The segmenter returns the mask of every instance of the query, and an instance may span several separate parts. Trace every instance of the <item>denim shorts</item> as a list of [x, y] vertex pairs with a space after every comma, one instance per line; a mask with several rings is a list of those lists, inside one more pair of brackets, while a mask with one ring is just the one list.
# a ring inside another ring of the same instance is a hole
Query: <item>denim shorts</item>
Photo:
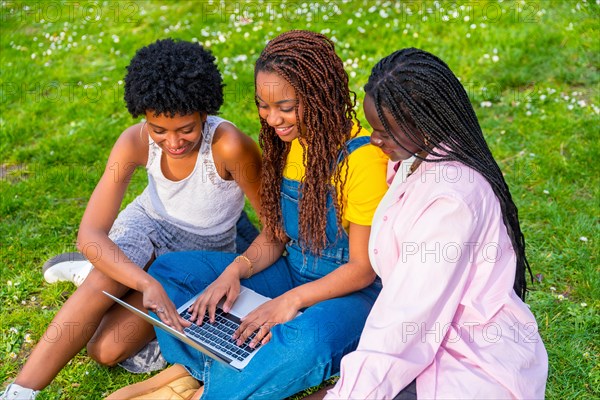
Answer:
[[140, 267], [144, 267], [152, 260], [164, 254], [176, 251], [203, 250], [232, 252], [236, 250], [236, 226], [222, 234], [210, 236], [201, 236], [182, 229], [167, 221], [150, 216], [137, 197], [133, 202], [120, 212], [109, 233], [109, 237], [125, 254], [130, 260]]

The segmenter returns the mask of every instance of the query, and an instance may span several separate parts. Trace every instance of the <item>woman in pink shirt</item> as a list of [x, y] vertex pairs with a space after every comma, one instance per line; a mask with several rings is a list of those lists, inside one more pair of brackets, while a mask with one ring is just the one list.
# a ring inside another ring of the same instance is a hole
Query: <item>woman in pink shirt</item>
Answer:
[[371, 142], [387, 153], [393, 162], [401, 162], [408, 175], [397, 172], [374, 217], [369, 246], [371, 263], [383, 282], [383, 288], [368, 318], [357, 349], [343, 358], [340, 379], [326, 398], [427, 398], [494, 398], [544, 398], [548, 359], [534, 317], [524, 302], [527, 272], [531, 273], [525, 254], [525, 241], [519, 225], [517, 209], [502, 174], [487, 145], [465, 90], [445, 62], [426, 52], [412, 48], [398, 51], [383, 59], [375, 66], [366, 86], [365, 115], [373, 129]]

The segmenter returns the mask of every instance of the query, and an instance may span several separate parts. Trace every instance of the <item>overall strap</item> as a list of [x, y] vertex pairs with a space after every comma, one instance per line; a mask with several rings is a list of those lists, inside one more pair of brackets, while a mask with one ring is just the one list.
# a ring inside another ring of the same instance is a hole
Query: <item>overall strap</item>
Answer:
[[[348, 154], [349, 155], [354, 151], [359, 148], [370, 143], [370, 136], [359, 136], [361, 137], [356, 137], [351, 139], [346, 142], [345, 147], [347, 148]], [[341, 150], [339, 154], [338, 153], [337, 164], [339, 164], [343, 159], [343, 153]]]

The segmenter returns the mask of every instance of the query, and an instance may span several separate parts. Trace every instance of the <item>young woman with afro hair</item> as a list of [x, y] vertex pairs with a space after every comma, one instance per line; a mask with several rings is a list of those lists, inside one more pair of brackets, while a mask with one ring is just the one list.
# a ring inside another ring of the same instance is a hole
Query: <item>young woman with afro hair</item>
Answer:
[[[213, 320], [217, 301], [224, 299], [223, 309], [227, 312], [238, 296], [242, 285], [272, 299], [250, 312], [230, 339], [239, 345], [262, 346], [240, 373], [210, 358], [162, 332], [156, 332], [164, 355], [169, 362], [183, 365], [203, 385], [192, 398], [215, 399], [281, 399], [318, 384], [338, 372], [341, 358], [355, 348], [366, 318], [381, 288], [370, 265], [367, 250], [371, 221], [377, 205], [387, 188], [386, 179], [387, 157], [377, 148], [369, 144], [369, 133], [360, 127], [355, 114], [355, 94], [349, 90], [347, 75], [331, 41], [323, 35], [307, 31], [289, 31], [270, 41], [257, 60], [255, 68], [256, 102], [261, 123], [260, 142], [263, 152], [263, 166], [261, 184], [261, 203], [263, 230], [245, 253], [228, 256], [206, 252], [171, 253], [157, 259], [148, 272], [161, 283], [176, 306], [180, 306], [194, 294], [204, 291], [190, 308], [193, 317], [201, 322], [205, 314]], [[110, 400], [142, 394], [148, 399], [164, 390], [179, 374], [168, 374], [175, 366], [145, 382], [112, 393]]]
[[[128, 66], [125, 81], [125, 100], [132, 117], [144, 116], [145, 120], [126, 129], [118, 138], [110, 154], [105, 171], [91, 196], [80, 225], [77, 244], [81, 253], [61, 255], [45, 264], [44, 274], [47, 281], [71, 280], [80, 285], [59, 311], [48, 329], [48, 337], [55, 337], [57, 330], [63, 333], [54, 340], [40, 340], [14, 382], [3, 395], [7, 398], [34, 398], [86, 344], [88, 354], [100, 363], [111, 366], [121, 362], [128, 369], [139, 372], [162, 368], [166, 364], [154, 346], [146, 349], [143, 355], [131, 358], [155, 336], [153, 327], [114, 303], [102, 291], [111, 293], [136, 306], [171, 316], [175, 311], [162, 285], [145, 270], [156, 257], [169, 252], [189, 250], [236, 251], [236, 223], [242, 214], [245, 194], [256, 211], [260, 211], [259, 196], [261, 161], [259, 149], [255, 142], [229, 122], [216, 116], [223, 102], [223, 84], [213, 56], [199, 44], [165, 39], [139, 49]], [[148, 184], [144, 191], [123, 210], [119, 210], [132, 175], [137, 167], [146, 167]], [[180, 320], [171, 319], [170, 323], [181, 329]]]

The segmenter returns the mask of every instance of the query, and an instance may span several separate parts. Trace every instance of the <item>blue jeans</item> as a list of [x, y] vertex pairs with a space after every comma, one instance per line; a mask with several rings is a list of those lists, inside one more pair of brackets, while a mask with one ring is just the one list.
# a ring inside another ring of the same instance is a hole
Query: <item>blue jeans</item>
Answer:
[[[327, 300], [307, 308], [301, 315], [286, 323], [272, 327], [272, 340], [260, 350], [243, 371], [238, 372], [213, 360], [160, 330], [156, 331], [163, 355], [168, 362], [185, 365], [196, 379], [204, 382], [203, 399], [264, 399], [285, 398], [317, 384], [339, 372], [341, 358], [356, 348], [365, 320], [380, 290], [380, 284], [376, 283], [367, 288], [343, 297]], [[158, 258], [149, 271], [163, 286], [177, 308], [215, 280], [236, 255], [217, 252], [184, 252], [167, 254]], [[242, 280], [241, 284], [269, 297], [276, 297], [305, 282], [300, 274], [291, 272], [287, 257], [281, 257], [274, 265], [246, 280]]]

